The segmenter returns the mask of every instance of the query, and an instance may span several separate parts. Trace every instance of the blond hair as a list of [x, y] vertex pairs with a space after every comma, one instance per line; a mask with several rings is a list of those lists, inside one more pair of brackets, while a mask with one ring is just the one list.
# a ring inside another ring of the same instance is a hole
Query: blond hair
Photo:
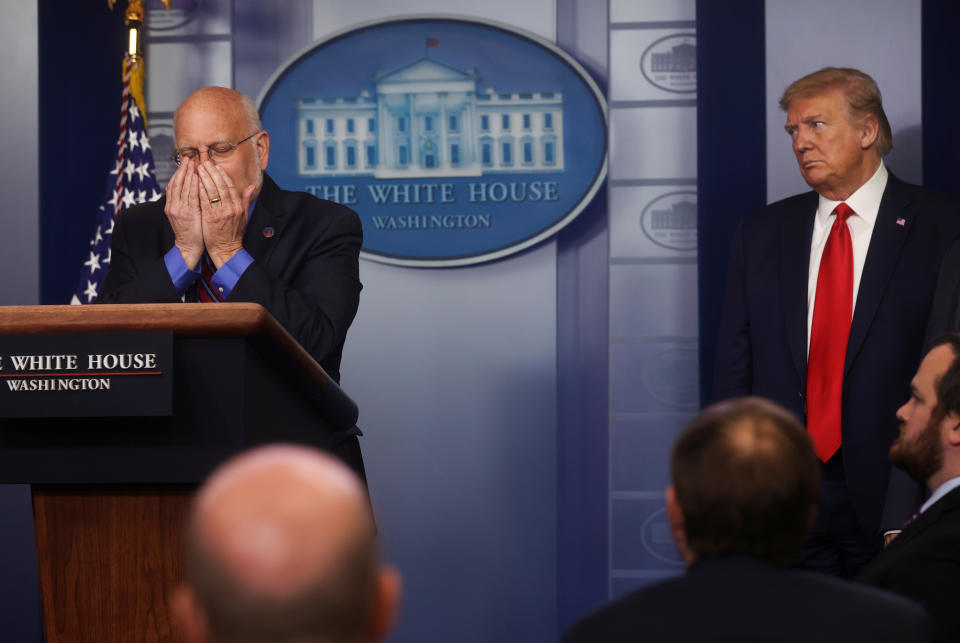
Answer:
[[893, 147], [891, 127], [883, 109], [881, 93], [874, 79], [858, 69], [827, 67], [802, 77], [790, 84], [782, 95], [779, 104], [784, 111], [788, 110], [791, 103], [798, 98], [819, 95], [834, 89], [843, 91], [851, 116], [860, 119], [868, 115], [876, 116], [878, 123], [878, 131], [876, 147], [880, 155], [885, 155], [891, 151]]

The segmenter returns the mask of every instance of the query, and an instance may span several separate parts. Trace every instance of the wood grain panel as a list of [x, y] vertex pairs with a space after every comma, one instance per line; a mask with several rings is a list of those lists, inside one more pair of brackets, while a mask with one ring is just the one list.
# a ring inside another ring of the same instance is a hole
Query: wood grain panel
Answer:
[[35, 487], [33, 501], [46, 639], [47, 643], [160, 642], [179, 641], [173, 630], [170, 606], [172, 592], [182, 578], [182, 533], [189, 507], [191, 490], [183, 488], [154, 488], [125, 491], [108, 488], [82, 490]]
[[170, 304], [120, 304], [85, 306], [56, 305], [52, 306], [0, 306], [0, 333], [90, 332], [172, 330], [177, 334], [187, 336], [247, 336], [270, 330], [280, 324], [259, 304], [247, 303], [174, 303]]

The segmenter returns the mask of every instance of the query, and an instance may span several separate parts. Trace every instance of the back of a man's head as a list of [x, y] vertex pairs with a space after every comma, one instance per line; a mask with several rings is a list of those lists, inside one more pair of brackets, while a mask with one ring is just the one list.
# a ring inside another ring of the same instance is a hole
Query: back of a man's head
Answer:
[[757, 398], [742, 398], [716, 404], [706, 409], [688, 426], [675, 445], [671, 457], [672, 493], [682, 515], [683, 543], [693, 557], [739, 553], [754, 555], [781, 564], [787, 564], [803, 543], [817, 503], [820, 479], [820, 467], [809, 438], [796, 418], [773, 403]]
[[259, 448], [237, 457], [220, 467], [200, 489], [193, 507], [187, 532], [186, 584], [175, 598], [175, 611], [188, 640], [216, 643], [341, 643], [379, 640], [389, 628], [399, 593], [399, 578], [392, 569], [381, 567], [366, 493], [352, 472], [333, 458], [309, 448], [281, 445]]

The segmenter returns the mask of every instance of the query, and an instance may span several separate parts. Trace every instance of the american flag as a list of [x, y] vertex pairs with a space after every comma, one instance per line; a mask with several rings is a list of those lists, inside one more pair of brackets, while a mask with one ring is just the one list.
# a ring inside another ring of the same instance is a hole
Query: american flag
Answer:
[[88, 304], [93, 302], [97, 296], [110, 262], [112, 234], [116, 217], [130, 206], [160, 198], [162, 191], [157, 184], [153, 156], [143, 117], [130, 88], [131, 76], [142, 61], [125, 55], [120, 131], [115, 163], [107, 179], [106, 193], [96, 217], [96, 224], [89, 246], [89, 257], [84, 261], [78, 286], [71, 300], [71, 304]]

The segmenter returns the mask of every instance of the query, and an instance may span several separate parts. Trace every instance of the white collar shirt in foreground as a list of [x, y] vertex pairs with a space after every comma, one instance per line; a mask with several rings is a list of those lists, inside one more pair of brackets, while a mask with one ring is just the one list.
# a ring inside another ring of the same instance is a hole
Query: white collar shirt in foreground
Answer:
[[[858, 292], [868, 249], [883, 194], [888, 178], [888, 173], [882, 160], [879, 167], [870, 179], [844, 201], [856, 213], [847, 219], [847, 224], [851, 237], [853, 253], [853, 309], [855, 309]], [[815, 217], [809, 263], [807, 308], [808, 352], [819, 269], [824, 247], [836, 217], [833, 211], [840, 202], [830, 200], [821, 195]]]
[[920, 508], [920, 512], [921, 514], [943, 497], [960, 485], [960, 477], [955, 477], [944, 482], [937, 488]]

